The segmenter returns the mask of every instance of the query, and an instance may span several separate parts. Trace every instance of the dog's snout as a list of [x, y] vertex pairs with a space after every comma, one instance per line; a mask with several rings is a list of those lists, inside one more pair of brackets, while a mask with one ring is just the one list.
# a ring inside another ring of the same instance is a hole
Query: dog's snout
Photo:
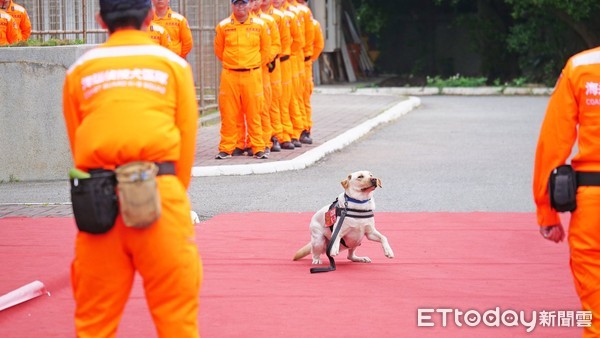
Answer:
[[377, 179], [375, 178], [371, 178], [370, 180], [373, 185], [377, 185]]

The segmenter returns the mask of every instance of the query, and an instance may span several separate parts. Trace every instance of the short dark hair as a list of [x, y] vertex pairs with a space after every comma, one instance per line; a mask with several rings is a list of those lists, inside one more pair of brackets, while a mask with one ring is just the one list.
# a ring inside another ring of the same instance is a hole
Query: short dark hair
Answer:
[[150, 9], [151, 8], [144, 8], [140, 9], [129, 9], [121, 11], [116, 11], [107, 13], [99, 12], [102, 19], [111, 33], [119, 28], [128, 27], [133, 27], [139, 30], [141, 27]]

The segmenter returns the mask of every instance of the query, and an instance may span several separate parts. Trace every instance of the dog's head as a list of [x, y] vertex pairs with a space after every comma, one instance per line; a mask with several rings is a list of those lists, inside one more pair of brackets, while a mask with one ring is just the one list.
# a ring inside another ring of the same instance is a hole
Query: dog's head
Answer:
[[358, 171], [348, 175], [348, 177], [341, 182], [341, 184], [345, 190], [346, 194], [351, 197], [357, 199], [363, 200], [371, 198], [374, 190], [378, 187], [382, 187], [381, 180], [373, 176], [372, 172], [366, 171]]

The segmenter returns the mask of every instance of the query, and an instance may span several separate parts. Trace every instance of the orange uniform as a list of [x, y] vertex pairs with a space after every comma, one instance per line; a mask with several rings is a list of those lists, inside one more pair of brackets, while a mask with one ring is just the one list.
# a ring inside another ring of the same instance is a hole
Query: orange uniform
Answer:
[[9, 14], [2, 10], [0, 10], [0, 46], [15, 43], [19, 41], [20, 34], [15, 21]]
[[166, 48], [171, 49], [171, 40], [169, 35], [165, 28], [155, 23], [153, 23], [149, 25], [148, 29], [148, 33], [152, 40], [156, 43]]
[[223, 66], [219, 94], [219, 107], [221, 115], [221, 124], [219, 152], [232, 154], [237, 145], [238, 141], [244, 137], [243, 120], [245, 122], [253, 153], [265, 150], [266, 145], [263, 137], [261, 117], [263, 102], [263, 88], [261, 67], [269, 62], [271, 54], [269, 32], [267, 25], [263, 20], [254, 16], [249, 16], [245, 22], [241, 23], [232, 15], [217, 25], [214, 46], [215, 55], [221, 60]]
[[80, 169], [101, 168], [109, 169], [134, 161], [175, 162], [176, 174], [157, 176], [162, 212], [160, 218], [148, 228], [141, 229], [126, 227], [119, 215], [113, 228], [102, 235], [78, 232], [71, 276], [76, 303], [75, 322], [78, 337], [114, 337], [137, 270], [143, 279], [147, 302], [159, 336], [164, 337], [198, 337], [199, 288], [202, 276], [201, 263], [194, 240], [194, 230], [190, 216], [190, 203], [186, 191], [191, 179], [191, 170], [194, 160], [198, 113], [191, 67], [186, 61], [165, 48], [155, 45], [146, 32], [124, 28], [111, 34], [106, 43], [86, 53], [71, 66], [66, 75], [63, 95], [64, 115], [75, 166]]
[[30, 37], [31, 33], [31, 29], [32, 29], [30, 20], [26, 10], [23, 6], [17, 4], [10, 0], [8, 6], [4, 10], [9, 14], [10, 14], [15, 21], [18, 28], [19, 28], [19, 32], [20, 40], [26, 40]]
[[306, 62], [306, 77], [307, 79], [304, 94], [304, 102], [306, 111], [305, 124], [305, 131], [310, 132], [313, 124], [312, 119], [312, 111], [311, 98], [314, 87], [314, 83], [312, 69], [313, 62], [317, 60], [321, 53], [324, 47], [324, 40], [320, 25], [316, 19], [312, 19], [311, 21], [313, 28], [314, 36], [311, 49], [309, 58]]
[[[271, 81], [277, 81], [277, 74], [273, 75], [273, 80], [271, 75], [278, 70], [279, 72], [279, 86], [280, 84], [280, 70], [277, 69], [277, 60], [278, 56], [281, 52], [281, 40], [277, 23], [272, 16], [261, 11], [259, 16], [269, 27], [271, 51], [269, 58], [271, 62], [275, 62], [275, 68], [271, 73], [267, 65], [263, 66], [263, 87], [265, 90], [265, 99], [263, 111], [263, 137], [265, 140], [265, 144], [269, 146], [271, 145], [271, 137], [281, 133], [281, 120], [279, 111], [280, 89], [274, 88], [278, 84], [272, 85]], [[273, 92], [278, 90], [279, 91], [277, 99], [273, 93]], [[268, 121], [268, 126], [264, 123]]]
[[289, 109], [291, 97], [292, 83], [291, 64], [288, 62], [291, 54], [291, 43], [290, 18], [286, 16], [284, 11], [272, 7], [269, 13], [275, 20], [277, 24], [280, 36], [281, 50], [277, 63], [277, 67], [275, 71], [275, 76], [280, 78], [281, 90], [281, 94], [279, 100], [279, 112], [281, 124], [281, 128], [275, 128], [274, 133], [278, 140], [282, 143], [291, 141], [291, 136], [294, 132], [289, 113]]
[[[301, 17], [289, 9], [284, 12], [290, 21], [290, 31], [292, 39], [291, 48], [290, 63], [291, 77], [292, 79], [291, 94], [289, 109], [289, 114], [293, 129], [290, 135], [292, 139], [298, 139], [304, 127], [304, 115], [299, 104], [302, 96], [299, 65], [299, 60], [304, 58], [303, 57], [304, 35], [302, 31]], [[287, 7], [291, 9], [296, 9], [291, 6]]]
[[[577, 152], [570, 162], [576, 171], [600, 172], [600, 134], [597, 129], [600, 122], [600, 47], [579, 53], [570, 58], [563, 70], [548, 104], [545, 117], [542, 124], [537, 147], [533, 180], [533, 192], [537, 210], [537, 220], [539, 225], [548, 226], [560, 224], [559, 215], [551, 207], [548, 188], [548, 181], [551, 171], [558, 166], [564, 164], [571, 155], [573, 145], [577, 140]], [[580, 186], [577, 190], [577, 208], [572, 213], [570, 221], [568, 240], [570, 248], [570, 261], [576, 289], [581, 301], [583, 309], [593, 312], [592, 327], [584, 329], [584, 337], [600, 337], [600, 265], [600, 186]]]
[[171, 50], [182, 57], [185, 58], [193, 48], [193, 38], [187, 19], [182, 15], [173, 11], [169, 7], [164, 17], [159, 17], [155, 14], [153, 22], [165, 28], [169, 34], [171, 41]]

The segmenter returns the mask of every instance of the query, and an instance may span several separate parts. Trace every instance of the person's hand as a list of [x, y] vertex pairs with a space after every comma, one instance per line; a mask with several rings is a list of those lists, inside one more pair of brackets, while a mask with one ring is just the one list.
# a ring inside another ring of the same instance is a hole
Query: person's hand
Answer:
[[548, 226], [540, 226], [540, 234], [546, 239], [550, 241], [552, 241], [556, 243], [561, 242], [564, 240], [565, 236], [564, 228], [563, 228], [562, 224], [558, 223], [560, 224]]
[[271, 62], [267, 64], [269, 73], [273, 72], [276, 66], [276, 59]]

